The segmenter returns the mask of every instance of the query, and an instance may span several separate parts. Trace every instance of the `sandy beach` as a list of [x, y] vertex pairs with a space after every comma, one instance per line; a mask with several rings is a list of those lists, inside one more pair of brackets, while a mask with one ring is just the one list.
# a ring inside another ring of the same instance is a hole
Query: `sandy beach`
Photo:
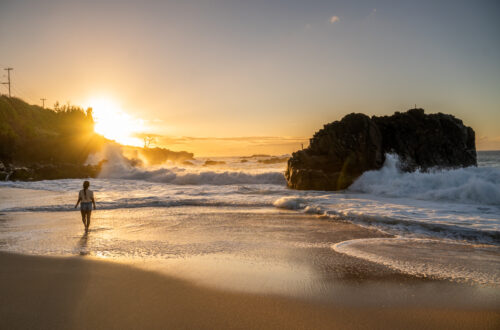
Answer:
[[[315, 216], [287, 211], [251, 210], [173, 207], [160, 209], [152, 208], [98, 210], [89, 234], [84, 234], [76, 212], [10, 212], [0, 216], [1, 241], [0, 268], [0, 318], [4, 329], [146, 329], [173, 328], [290, 329], [496, 329], [500, 323], [498, 289], [410, 275], [382, 265], [336, 252], [331, 245], [351, 239], [388, 238], [393, 236], [344, 221], [326, 221]], [[36, 197], [36, 191], [2, 188], [1, 192], [6, 202], [11, 199], [21, 201]]]
[[500, 325], [500, 313], [498, 309], [478, 308], [458, 308], [452, 303], [436, 306], [433, 295], [427, 295], [428, 306], [401, 307], [391, 306], [368, 307], [322, 304], [275, 296], [239, 293], [212, 289], [191, 284], [185, 281], [119, 264], [76, 257], [58, 258], [25, 256], [1, 253], [0, 286], [0, 316], [2, 329], [173, 329], [187, 328], [208, 329], [379, 329], [495, 329]]
[[[21, 207], [25, 204], [48, 203], [54, 199], [67, 200], [65, 193], [47, 192], [48, 199], [39, 201], [38, 191], [4, 187], [0, 191], [5, 211], [0, 214], [0, 316], [2, 329], [241, 329], [496, 329], [500, 324], [499, 288], [456, 282], [434, 277], [414, 276], [390, 267], [337, 252], [331, 246], [347, 240], [391, 239], [392, 235], [344, 221], [332, 221], [314, 215], [270, 208], [202, 207], [169, 207], [113, 208], [96, 211], [90, 232], [85, 235], [77, 211], [35, 209], [9, 210], [5, 205]], [[406, 255], [416, 256], [418, 246], [406, 246], [413, 250]], [[389, 247], [394, 251], [403, 249], [404, 245]], [[472, 259], [473, 255], [469, 250], [465, 256]]]

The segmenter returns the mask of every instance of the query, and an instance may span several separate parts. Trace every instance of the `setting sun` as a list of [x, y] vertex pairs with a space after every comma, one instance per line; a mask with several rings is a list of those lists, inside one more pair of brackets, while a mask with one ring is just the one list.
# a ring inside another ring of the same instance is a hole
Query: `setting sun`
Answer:
[[143, 145], [141, 140], [133, 135], [142, 131], [143, 126], [143, 121], [132, 117], [123, 111], [120, 106], [111, 100], [109, 99], [100, 98], [96, 99], [93, 99], [88, 102], [88, 107], [92, 107], [95, 124], [94, 128], [95, 132], [104, 136], [107, 138], [126, 145], [139, 146]]

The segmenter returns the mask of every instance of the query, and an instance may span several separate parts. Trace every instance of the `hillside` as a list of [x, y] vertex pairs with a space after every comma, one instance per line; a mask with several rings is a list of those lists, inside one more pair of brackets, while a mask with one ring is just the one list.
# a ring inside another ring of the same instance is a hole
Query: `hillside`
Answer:
[[181, 161], [193, 158], [193, 154], [185, 151], [176, 152], [163, 148], [146, 148], [122, 146], [94, 132], [94, 121], [91, 107], [85, 111], [80, 107], [69, 105], [60, 106], [56, 104], [54, 109], [44, 109], [38, 106], [29, 104], [20, 99], [0, 96], [0, 179], [17, 180], [34, 180], [95, 177], [100, 173], [102, 163], [95, 165], [85, 165], [89, 155], [101, 151], [106, 144], [112, 144], [118, 146], [126, 158], [135, 166], [160, 164], [167, 161]]
[[54, 164], [66, 163], [83, 164], [90, 153], [99, 150], [105, 141], [103, 137], [95, 133], [93, 129], [94, 124], [91, 108], [86, 111], [76, 106], [66, 105], [61, 107], [57, 106], [54, 110], [41, 108], [35, 105], [30, 105], [20, 99], [0, 96], [0, 160], [5, 163], [12, 163], [20, 165], [28, 165], [33, 163]]

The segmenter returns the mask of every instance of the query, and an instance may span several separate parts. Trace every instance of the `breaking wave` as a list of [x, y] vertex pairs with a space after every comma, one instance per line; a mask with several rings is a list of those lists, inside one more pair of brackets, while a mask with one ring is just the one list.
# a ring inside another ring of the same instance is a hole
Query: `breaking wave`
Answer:
[[305, 194], [298, 192], [292, 196], [284, 196], [274, 201], [273, 205], [278, 208], [294, 210], [310, 214], [316, 214], [326, 218], [347, 220], [359, 225], [379, 229], [392, 234], [413, 237], [436, 237], [494, 244], [500, 246], [500, 169], [493, 167], [474, 167], [446, 170], [432, 169], [426, 172], [420, 171], [406, 173], [399, 170], [399, 160], [397, 156], [387, 155], [384, 165], [380, 170], [366, 172], [345, 191], [328, 193], [318, 192]]
[[194, 170], [176, 166], [172, 167], [146, 168], [132, 166], [123, 155], [120, 149], [108, 147], [103, 156], [108, 161], [103, 167], [99, 177], [106, 179], [117, 179], [138, 180], [179, 185], [227, 185], [250, 184], [274, 184], [283, 185], [286, 183], [282, 171], [251, 172], [230, 170], [218, 171]]
[[[287, 188], [282, 169], [277, 167], [241, 168], [240, 158], [226, 159], [226, 164], [209, 170], [199, 164], [183, 167], [173, 164], [168, 167], [145, 168], [132, 166], [118, 149], [110, 149], [105, 156], [108, 161], [103, 167], [100, 178], [92, 181], [92, 186], [98, 194], [98, 209], [114, 209], [127, 208], [195, 206], [217, 207], [258, 207], [286, 209], [331, 219], [345, 220], [364, 226], [408, 237], [441, 237], [500, 245], [500, 168], [491, 166], [475, 167], [447, 170], [432, 170], [425, 172], [404, 173], [399, 170], [397, 156], [387, 155], [385, 164], [380, 170], [366, 172], [347, 190], [336, 192], [291, 190]], [[53, 191], [63, 203], [57, 205], [51, 198], [34, 205], [32, 201], [14, 200], [3, 204], [3, 211], [18, 212], [68, 211], [73, 209], [74, 204], [68, 204], [67, 196], [81, 188], [81, 180], [68, 179], [36, 182], [0, 182], [0, 186]]]
[[397, 156], [387, 155], [384, 165], [380, 170], [366, 172], [351, 185], [348, 190], [354, 192], [366, 193], [380, 196], [419, 199], [417, 200], [446, 201], [473, 204], [500, 205], [500, 169], [491, 167], [471, 167], [447, 170], [434, 169], [427, 172], [418, 171], [411, 173], [407, 173], [400, 171], [398, 166], [399, 160]]
[[[143, 197], [139, 198], [127, 198], [111, 201], [98, 201], [98, 210], [130, 209], [135, 208], [158, 207], [164, 208], [169, 207], [176, 207], [189, 206], [194, 207], [198, 206], [213, 207], [266, 207], [271, 205], [270, 203], [248, 202], [240, 201], [242, 200], [234, 201], [229, 200], [227, 201], [215, 200], [212, 198], [190, 198], [174, 199], [151, 197]], [[50, 205], [27, 206], [19, 207], [15, 207], [3, 209], [4, 212], [61, 212], [74, 211], [74, 204], [52, 204]]]
[[168, 169], [164, 168], [153, 170], [146, 170], [135, 168], [131, 168], [126, 171], [108, 172], [99, 176], [102, 178], [124, 179], [135, 180], [143, 180], [153, 182], [181, 185], [226, 185], [249, 184], [279, 184], [284, 185], [285, 181], [283, 173], [279, 172], [251, 173], [240, 171], [228, 171], [218, 172], [214, 171], [188, 172], [181, 168]]

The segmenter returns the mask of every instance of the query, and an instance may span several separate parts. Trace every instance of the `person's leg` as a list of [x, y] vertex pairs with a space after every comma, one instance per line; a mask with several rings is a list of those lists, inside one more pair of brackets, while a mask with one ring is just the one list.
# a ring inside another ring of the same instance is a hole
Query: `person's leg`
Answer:
[[86, 224], [87, 230], [90, 226], [91, 216], [91, 211], [88, 211], [86, 215], [87, 216], [87, 220]]
[[83, 210], [81, 210], [82, 221], [85, 227], [87, 227], [86, 224], [86, 218], [85, 211]]

